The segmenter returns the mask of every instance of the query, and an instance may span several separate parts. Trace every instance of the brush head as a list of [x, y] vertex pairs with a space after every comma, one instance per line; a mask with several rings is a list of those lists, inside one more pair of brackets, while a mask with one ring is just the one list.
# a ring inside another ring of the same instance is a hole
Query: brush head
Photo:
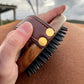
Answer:
[[35, 73], [45, 62], [46, 64], [46, 62], [51, 56], [53, 52], [54, 54], [55, 49], [57, 49], [57, 46], [61, 44], [59, 42], [64, 40], [62, 39], [66, 33], [65, 31], [67, 31], [67, 28], [66, 28], [62, 26], [66, 19], [65, 18], [62, 14], [61, 16], [59, 16], [55, 18], [51, 21], [50, 25], [47, 23], [43, 21], [39, 18], [35, 16], [30, 16], [25, 19], [19, 24], [15, 27], [21, 26], [20, 25], [26, 21], [32, 22], [30, 23], [33, 25], [34, 31], [30, 39], [22, 50], [21, 56], [20, 57], [18, 61], [17, 62], [17, 63], [19, 67], [19, 73], [23, 73], [21, 72], [26, 71], [29, 77], [32, 74], [30, 73]]

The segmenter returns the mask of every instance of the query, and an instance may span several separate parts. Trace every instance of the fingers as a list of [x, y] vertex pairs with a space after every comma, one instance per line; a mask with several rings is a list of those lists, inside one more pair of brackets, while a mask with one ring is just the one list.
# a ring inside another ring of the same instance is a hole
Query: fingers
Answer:
[[58, 15], [59, 15], [64, 12], [65, 8], [66, 8], [65, 5], [64, 5], [57, 7], [43, 14], [38, 15], [38, 17], [47, 22], [49, 22], [55, 17]]
[[23, 24], [15, 30], [9, 33], [3, 43], [1, 44], [0, 49], [0, 83], [3, 84], [15, 84], [16, 78], [17, 80], [18, 72], [18, 68], [15, 62], [16, 58], [16, 57], [18, 53], [25, 44], [29, 39], [32, 34], [33, 30], [33, 29], [32, 25], [28, 22], [27, 22]]
[[29, 39], [32, 34], [33, 30], [33, 29], [32, 25], [28, 22], [26, 22], [23, 24], [15, 30], [9, 33], [7, 37], [0, 47], [0, 60], [3, 60], [3, 63], [11, 64], [10, 63], [15, 61], [16, 57], [17, 54]]

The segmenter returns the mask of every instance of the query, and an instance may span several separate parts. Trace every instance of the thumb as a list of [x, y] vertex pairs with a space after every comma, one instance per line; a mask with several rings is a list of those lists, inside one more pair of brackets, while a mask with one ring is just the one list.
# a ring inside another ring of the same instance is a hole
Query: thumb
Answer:
[[23, 49], [23, 47], [29, 39], [32, 34], [33, 30], [33, 28], [31, 24], [32, 23], [26, 22], [24, 23], [15, 30], [14, 30], [8, 34], [5, 40], [0, 47], [0, 60], [2, 58], [4, 63], [5, 60], [5, 62], [9, 62], [10, 64], [10, 61], [13, 62], [15, 61], [17, 54], [21, 49], [22, 47]]

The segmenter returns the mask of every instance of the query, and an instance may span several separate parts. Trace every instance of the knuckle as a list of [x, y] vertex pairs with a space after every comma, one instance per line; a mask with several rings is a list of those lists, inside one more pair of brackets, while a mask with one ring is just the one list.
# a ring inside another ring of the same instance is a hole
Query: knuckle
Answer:
[[8, 76], [9, 74], [6, 70], [6, 68], [2, 61], [0, 59], [0, 77], [3, 78]]
[[18, 38], [17, 40], [14, 36], [14, 38], [11, 38], [7, 40], [8, 45], [13, 46], [11, 47], [16, 47], [18, 44]]
[[13, 35], [10, 35], [7, 40], [7, 44], [12, 47], [17, 47], [20, 43], [19, 39]]
[[12, 73], [5, 71], [7, 70], [2, 70], [4, 71], [0, 71], [0, 77], [2, 78], [6, 78], [10, 76], [11, 74]]
[[14, 33], [16, 31], [14, 30], [12, 31], [10, 31], [7, 36], [8, 37]]
[[5, 65], [0, 59], [0, 77], [3, 78], [10, 76], [12, 71], [12, 66], [8, 67], [7, 65], [6, 67], [6, 63]]
[[0, 76], [1, 78], [5, 78], [5, 77], [9, 76], [7, 72], [3, 71], [0, 71]]

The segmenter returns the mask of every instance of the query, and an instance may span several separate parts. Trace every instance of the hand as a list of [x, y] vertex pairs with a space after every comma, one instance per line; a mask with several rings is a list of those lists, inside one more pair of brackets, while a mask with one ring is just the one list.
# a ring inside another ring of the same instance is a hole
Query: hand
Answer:
[[[20, 51], [26, 43], [31, 36], [33, 31], [33, 29], [32, 25], [28, 22], [25, 23], [20, 26], [20, 27], [15, 30], [11, 31], [7, 36], [3, 43], [1, 44], [0, 49], [0, 84], [15, 84], [16, 81], [18, 76], [18, 67], [16, 63], [17, 60], [19, 56]], [[56, 17], [56, 16], [61, 14], [65, 9], [65, 6], [64, 5], [59, 7], [52, 9], [54, 10], [51, 10], [46, 13], [38, 15], [38, 17], [39, 17], [45, 21], [48, 22], [54, 17]]]
[[28, 40], [32, 34], [33, 29], [32, 25], [28, 22], [26, 22], [23, 24], [15, 30], [14, 30], [9, 33], [4, 41], [0, 47], [0, 84], [15, 84], [15, 82], [18, 76], [18, 67], [16, 63], [17, 60], [19, 56], [20, 51]]

